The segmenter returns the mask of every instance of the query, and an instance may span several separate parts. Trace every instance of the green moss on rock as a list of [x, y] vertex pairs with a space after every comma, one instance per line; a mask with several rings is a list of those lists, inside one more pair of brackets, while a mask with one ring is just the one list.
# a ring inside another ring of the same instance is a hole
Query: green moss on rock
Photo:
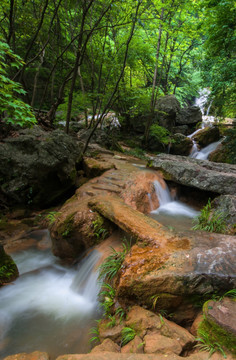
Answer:
[[57, 230], [58, 234], [62, 236], [63, 238], [67, 238], [70, 237], [74, 229], [74, 217], [76, 213], [76, 212], [71, 213], [73, 214], [68, 215], [64, 221], [58, 226]]
[[0, 286], [1, 286], [5, 283], [11, 282], [12, 281], [17, 278], [19, 274], [18, 271], [17, 267], [15, 263], [11, 257], [5, 253], [4, 249], [2, 245], [0, 245]]

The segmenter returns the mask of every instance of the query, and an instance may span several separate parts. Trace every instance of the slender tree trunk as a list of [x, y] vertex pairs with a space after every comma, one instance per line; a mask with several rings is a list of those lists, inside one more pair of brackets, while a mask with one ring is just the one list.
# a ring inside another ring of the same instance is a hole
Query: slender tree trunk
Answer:
[[152, 113], [153, 112], [155, 105], [154, 101], [155, 95], [155, 91], [157, 79], [158, 67], [158, 63], [160, 52], [161, 41], [162, 35], [162, 24], [164, 13], [164, 9], [163, 7], [161, 11], [160, 22], [159, 31], [157, 45], [156, 57], [156, 61], [154, 73], [153, 79], [152, 92], [151, 103], [150, 108]]
[[43, 64], [45, 52], [43, 52], [40, 58], [40, 62], [35, 75], [34, 82], [32, 98], [31, 103], [31, 107], [35, 106], [34, 105], [36, 95], [38, 79], [39, 73], [41, 68]]
[[102, 120], [107, 112], [109, 111], [110, 107], [113, 103], [114, 97], [118, 89], [119, 85], [120, 82], [123, 77], [125, 69], [128, 53], [130, 43], [133, 36], [134, 31], [140, 5], [141, 5], [141, 0], [138, 0], [138, 4], [137, 5], [135, 15], [132, 24], [129, 37], [126, 44], [126, 48], [124, 57], [123, 64], [120, 74], [118, 78], [114, 89], [108, 101], [103, 110], [102, 114], [98, 118], [96, 122], [94, 127], [89, 135], [82, 152], [83, 155], [85, 153], [88, 147], [89, 143], [99, 124]]

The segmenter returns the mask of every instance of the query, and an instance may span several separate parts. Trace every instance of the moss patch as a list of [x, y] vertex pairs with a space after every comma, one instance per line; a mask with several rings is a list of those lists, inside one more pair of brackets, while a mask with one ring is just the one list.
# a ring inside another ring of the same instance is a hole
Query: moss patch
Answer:
[[74, 229], [74, 217], [76, 213], [76, 212], [71, 213], [73, 214], [68, 215], [64, 221], [58, 226], [57, 230], [58, 234], [62, 236], [63, 238], [67, 238], [70, 237]]
[[18, 270], [16, 265], [10, 256], [6, 254], [2, 246], [0, 244], [0, 286], [1, 286], [5, 283], [9, 282], [15, 279], [19, 274], [18, 275]]
[[[201, 334], [207, 334], [207, 336], [211, 345], [214, 346], [214, 344], [220, 345], [221, 348], [225, 350], [229, 350], [232, 354], [236, 355], [236, 337], [222, 328], [212, 321], [205, 318], [201, 323], [198, 329], [199, 338], [200, 336], [201, 338]], [[208, 302], [207, 301], [204, 305], [203, 310], [208, 306]]]

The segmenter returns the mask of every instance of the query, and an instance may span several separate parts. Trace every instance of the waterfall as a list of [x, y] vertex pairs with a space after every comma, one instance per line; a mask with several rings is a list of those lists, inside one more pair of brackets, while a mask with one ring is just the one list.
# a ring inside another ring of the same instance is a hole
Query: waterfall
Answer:
[[[190, 156], [192, 158], [203, 160], [207, 160], [209, 155], [215, 150], [222, 141], [222, 138], [221, 140], [214, 142], [204, 148], [199, 151], [195, 151], [192, 149]], [[193, 146], [194, 148], [194, 145]]]
[[157, 197], [158, 197], [159, 202], [160, 206], [155, 210], [154, 210], [150, 213], [155, 214], [162, 214], [174, 216], [182, 216], [190, 218], [192, 218], [198, 215], [199, 213], [198, 211], [180, 201], [174, 200], [175, 196], [172, 196], [167, 186], [167, 184], [165, 189], [163, 189], [161, 185], [158, 181], [154, 181], [154, 185]]
[[98, 303], [97, 298], [100, 286], [97, 280], [98, 276], [96, 265], [101, 255], [96, 249], [92, 251], [75, 267], [63, 267], [49, 251], [40, 251], [36, 249], [31, 249], [12, 256], [16, 263], [20, 272], [20, 277], [11, 285], [0, 288], [0, 346], [3, 350], [3, 357], [13, 353], [30, 352], [36, 349], [43, 349], [49, 353], [52, 358], [64, 353], [70, 352], [81, 353], [89, 351], [89, 328], [93, 325], [92, 321], [98, 317]]

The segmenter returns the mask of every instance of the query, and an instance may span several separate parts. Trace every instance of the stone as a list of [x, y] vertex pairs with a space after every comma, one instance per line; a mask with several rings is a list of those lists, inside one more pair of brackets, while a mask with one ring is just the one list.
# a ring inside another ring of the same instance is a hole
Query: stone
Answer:
[[190, 106], [179, 110], [181, 111], [179, 111], [177, 114], [176, 119], [176, 124], [181, 125], [194, 125], [201, 122], [202, 120], [202, 114], [200, 108], [197, 106]]
[[172, 132], [173, 134], [177, 134], [190, 135], [188, 134], [192, 131], [190, 130], [189, 129], [188, 125], [179, 125], [181, 126], [177, 126], [173, 127]]
[[101, 344], [94, 347], [91, 351], [91, 353], [109, 352], [120, 352], [120, 347], [113, 341], [109, 338], [106, 338]]
[[176, 155], [161, 154], [151, 158], [150, 164], [149, 166], [154, 169], [158, 170], [162, 173], [164, 180], [171, 180], [179, 184], [207, 191], [210, 191], [217, 194], [224, 194], [235, 195], [236, 191], [236, 166], [234, 165], [218, 163], [213, 163], [208, 161], [195, 159]]
[[198, 143], [201, 148], [205, 147], [210, 144], [219, 140], [220, 138], [220, 132], [218, 127], [216, 126], [212, 127], [208, 127], [200, 130], [194, 135], [193, 134], [193, 139]]
[[88, 158], [84, 157], [83, 160], [83, 166], [86, 177], [91, 178], [93, 178], [101, 175], [106, 171], [111, 169], [115, 167], [114, 164], [107, 162], [97, 160], [93, 158]]
[[195, 341], [194, 337], [185, 329], [171, 321], [168, 320], [161, 316], [156, 314], [149, 310], [143, 308], [139, 306], [133, 306], [130, 310], [127, 315], [127, 319], [125, 323], [126, 327], [132, 327], [138, 333], [140, 337], [142, 337], [149, 333], [154, 333], [168, 337], [173, 339], [177, 339], [181, 347], [182, 348], [186, 349], [192, 346]]
[[6, 254], [6, 253], [3, 246], [0, 243], [0, 287], [15, 280], [19, 275], [19, 273], [16, 265], [10, 255]]
[[[235, 346], [236, 346], [236, 301], [233, 299], [226, 297], [225, 297], [220, 301], [215, 301], [211, 300], [206, 303], [203, 308], [206, 319], [208, 321], [215, 324], [231, 335], [235, 335]], [[235, 347], [235, 351], [236, 351], [236, 347]]]
[[[115, 165], [116, 169], [112, 169], [107, 171], [100, 176], [90, 180], [78, 189], [73, 197], [68, 200], [59, 210], [55, 220], [50, 229], [52, 240], [54, 254], [68, 261], [72, 261], [86, 249], [104, 240], [104, 235], [108, 236], [114, 225], [91, 208], [88, 203], [93, 200], [96, 196], [104, 196], [111, 200], [114, 194], [135, 209], [141, 211], [148, 212], [152, 211], [151, 204], [154, 208], [158, 207], [158, 201], [153, 184], [153, 180], [162, 181], [157, 172], [153, 172], [141, 169], [134, 165], [112, 157], [112, 161]], [[109, 154], [104, 154], [102, 158], [108, 163], [111, 158]], [[103, 229], [103, 232], [98, 236], [97, 231]]]
[[177, 340], [169, 338], [168, 337], [157, 334], [149, 334], [144, 337], [145, 346], [144, 347], [144, 352], [148, 354], [164, 353], [165, 354], [169, 352], [174, 353], [178, 355], [182, 352], [182, 348]]
[[[106, 353], [90, 354], [72, 354], [59, 356], [56, 360], [112, 360], [165, 360], [182, 360], [183, 358], [173, 353], [165, 354], [136, 354], [127, 353], [129, 354], [119, 353], [120, 354], [107, 352]], [[201, 360], [206, 360], [209, 358], [209, 354], [207, 354], [204, 359], [202, 356]], [[193, 360], [199, 360], [200, 358], [196, 358], [194, 359], [190, 359]]]
[[136, 305], [134, 305], [130, 310], [127, 315], [126, 322], [125, 320], [125, 325], [128, 327], [132, 327], [137, 333], [140, 337], [142, 337], [147, 334], [148, 331], [154, 332], [158, 332], [162, 328], [163, 324], [160, 317], [154, 313], [148, 310]]
[[8, 356], [3, 359], [4, 360], [49, 360], [49, 356], [46, 352], [34, 351], [36, 352], [28, 353], [21, 353], [13, 355]]
[[124, 201], [117, 197], [108, 195], [106, 196], [104, 195], [102, 196], [93, 197], [89, 202], [89, 206], [100, 214], [114, 223], [120, 228], [131, 235], [133, 237], [147, 244], [156, 243], [156, 248], [164, 246], [167, 240], [171, 235], [166, 232], [160, 224], [151, 218], [147, 217], [140, 212], [135, 210], [131, 207], [127, 205]]
[[187, 156], [190, 154], [193, 144], [192, 140], [188, 137], [181, 134], [176, 134], [172, 136], [172, 140], [170, 148], [170, 153], [176, 155], [180, 155]]
[[136, 335], [134, 339], [127, 344], [121, 348], [121, 353], [128, 353], [143, 354], [144, 352], [144, 343], [140, 337]]
[[191, 302], [191, 295], [196, 295], [200, 296], [206, 293], [223, 292], [236, 287], [236, 265], [234, 259], [236, 252], [236, 237], [219, 234], [211, 234], [200, 232], [189, 233], [187, 237], [172, 238], [166, 241], [163, 247], [156, 247], [154, 242], [152, 246], [144, 245], [140, 242], [132, 247], [130, 252], [126, 257], [120, 273], [117, 288], [117, 296], [120, 303], [131, 304], [135, 303], [144, 305], [151, 308], [152, 304], [151, 298], [156, 296], [157, 300], [156, 305], [158, 309], [164, 309], [170, 312], [177, 312], [178, 308], [183, 300]]
[[54, 201], [58, 199], [75, 185], [76, 175], [76, 164], [80, 161], [81, 153], [80, 147], [77, 139], [70, 136], [59, 130], [48, 132], [44, 131], [38, 127], [30, 129], [19, 130], [16, 137], [5, 138], [0, 144], [0, 161], [1, 165], [0, 172], [0, 197], [6, 204], [11, 205], [38, 206], [45, 207], [49, 205]]
[[100, 322], [98, 326], [99, 334], [100, 341], [102, 342], [106, 339], [110, 339], [111, 340], [118, 343], [121, 343], [122, 335], [122, 333], [121, 333], [124, 326], [120, 324], [109, 328], [108, 323], [110, 321], [105, 319]]
[[194, 320], [190, 329], [190, 333], [195, 336], [197, 336], [198, 329], [200, 324], [203, 320], [204, 319], [203, 316], [202, 311], [201, 311]]
[[212, 210], [213, 212], [222, 213], [225, 217], [225, 221], [228, 226], [229, 232], [230, 230], [233, 234], [236, 230], [236, 196], [230, 195], [223, 195], [216, 197], [212, 202]]
[[169, 95], [161, 97], [157, 100], [157, 102], [155, 107], [155, 111], [159, 125], [164, 127], [170, 131], [172, 130], [175, 125], [176, 121], [177, 115], [180, 111], [180, 104], [176, 97], [173, 95]]
[[161, 335], [177, 340], [183, 350], [190, 349], [192, 348], [194, 343], [195, 343], [195, 337], [191, 335], [189, 331], [175, 323], [164, 318], [163, 319], [164, 324], [161, 329]]

